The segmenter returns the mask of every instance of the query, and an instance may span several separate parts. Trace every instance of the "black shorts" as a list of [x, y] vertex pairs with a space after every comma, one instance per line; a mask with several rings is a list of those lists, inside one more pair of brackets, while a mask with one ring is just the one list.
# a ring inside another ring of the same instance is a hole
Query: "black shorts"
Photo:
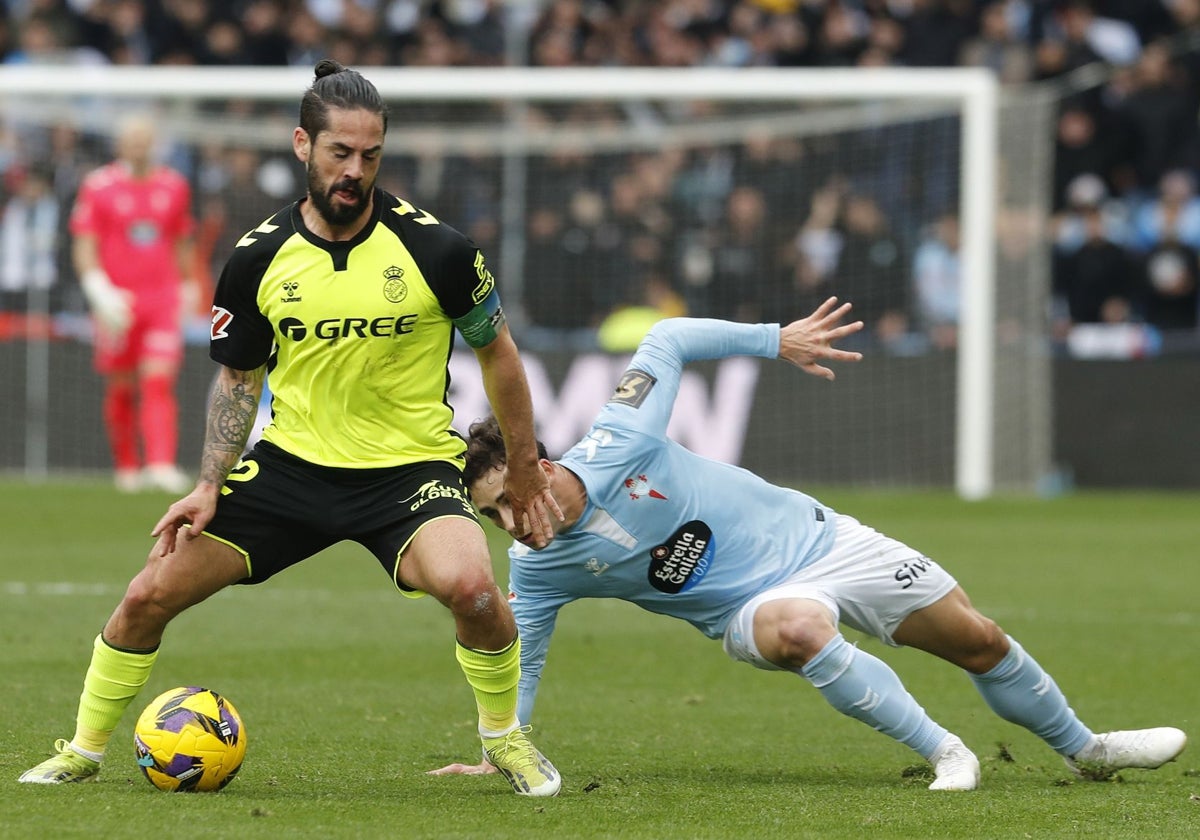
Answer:
[[246, 557], [248, 576], [239, 583], [256, 584], [342, 540], [354, 540], [372, 552], [400, 589], [409, 591], [397, 578], [400, 554], [422, 526], [435, 519], [450, 516], [479, 521], [462, 482], [462, 471], [451, 462], [431, 461], [396, 467], [356, 469], [319, 466], [297, 458], [262, 440], [233, 468], [221, 492], [215, 516], [203, 533], [233, 547]]

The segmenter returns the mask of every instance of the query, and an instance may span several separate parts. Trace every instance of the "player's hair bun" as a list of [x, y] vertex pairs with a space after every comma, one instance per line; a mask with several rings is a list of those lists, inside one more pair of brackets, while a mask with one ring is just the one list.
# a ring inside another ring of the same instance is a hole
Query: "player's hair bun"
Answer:
[[314, 71], [317, 79], [343, 72], [347, 69], [338, 62], [331, 59], [323, 59], [316, 64]]

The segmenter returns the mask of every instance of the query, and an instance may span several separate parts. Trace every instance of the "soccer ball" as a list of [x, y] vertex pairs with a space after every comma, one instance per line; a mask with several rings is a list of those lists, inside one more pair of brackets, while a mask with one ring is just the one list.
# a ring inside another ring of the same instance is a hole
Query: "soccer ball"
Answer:
[[242, 764], [247, 745], [246, 732], [239, 714], [229, 701], [214, 691], [198, 687], [178, 687], [165, 692], [149, 703], [136, 722], [134, 740], [138, 765], [148, 780], [156, 787], [165, 791], [215, 791], [221, 789], [234, 779]]

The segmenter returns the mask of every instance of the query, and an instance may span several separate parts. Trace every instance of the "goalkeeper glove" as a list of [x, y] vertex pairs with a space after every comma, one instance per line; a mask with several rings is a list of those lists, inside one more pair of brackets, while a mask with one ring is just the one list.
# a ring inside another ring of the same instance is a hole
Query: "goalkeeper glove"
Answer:
[[81, 286], [90, 309], [98, 324], [107, 332], [118, 335], [123, 334], [131, 324], [133, 315], [132, 309], [133, 297], [132, 293], [114, 286], [104, 271], [98, 268], [94, 268], [85, 272], [81, 280]]

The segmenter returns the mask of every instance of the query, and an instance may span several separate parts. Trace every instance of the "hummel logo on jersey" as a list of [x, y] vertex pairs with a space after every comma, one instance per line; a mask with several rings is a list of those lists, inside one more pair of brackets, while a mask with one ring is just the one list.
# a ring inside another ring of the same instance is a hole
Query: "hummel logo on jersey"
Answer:
[[285, 303], [293, 303], [302, 301], [302, 297], [298, 296], [296, 293], [299, 287], [299, 281], [288, 281], [281, 284], [286, 295], [280, 300]]
[[220, 339], [229, 337], [227, 330], [234, 317], [232, 313], [222, 307], [213, 305], [212, 310], [210, 333], [210, 340], [214, 341]]
[[623, 486], [629, 490], [630, 499], [637, 500], [643, 496], [648, 496], [655, 499], [667, 500], [667, 497], [657, 490], [650, 487], [648, 478], [643, 473], [634, 478], [628, 478], [623, 482]]
[[595, 576], [599, 577], [601, 575], [610, 568], [610, 563], [602, 563], [596, 558], [590, 558], [585, 564], [585, 569]]

